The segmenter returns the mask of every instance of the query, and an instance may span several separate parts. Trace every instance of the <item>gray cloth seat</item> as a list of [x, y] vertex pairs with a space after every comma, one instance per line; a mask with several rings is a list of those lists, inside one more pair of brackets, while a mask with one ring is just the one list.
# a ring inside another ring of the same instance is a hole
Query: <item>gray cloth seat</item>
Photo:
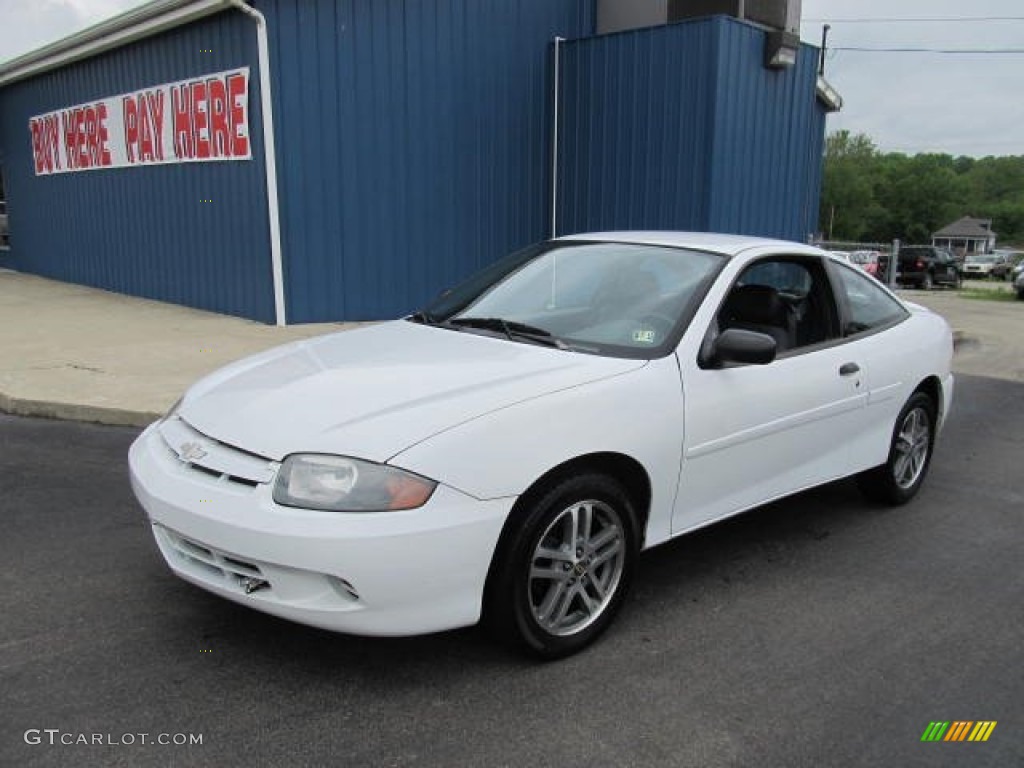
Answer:
[[726, 300], [719, 315], [719, 326], [721, 330], [732, 329], [748, 330], [768, 335], [775, 339], [778, 353], [793, 348], [796, 344], [795, 318], [774, 287], [761, 285], [744, 285], [733, 288]]

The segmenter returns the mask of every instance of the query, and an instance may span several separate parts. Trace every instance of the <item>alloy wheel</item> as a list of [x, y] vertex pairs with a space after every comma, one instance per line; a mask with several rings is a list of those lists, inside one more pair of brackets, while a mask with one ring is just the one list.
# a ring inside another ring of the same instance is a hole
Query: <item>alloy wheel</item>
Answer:
[[930, 445], [930, 416], [923, 407], [915, 407], [907, 413], [902, 423], [894, 445], [895, 455], [893, 465], [893, 479], [898, 487], [905, 490], [911, 488], [918, 480], [926, 466]]
[[561, 511], [546, 529], [535, 547], [530, 564], [528, 591], [529, 602], [534, 621], [548, 633], [558, 636], [569, 636], [584, 630], [600, 617], [612, 601], [622, 576], [626, 555], [626, 540], [622, 521], [617, 511], [605, 502], [591, 499], [577, 502]]

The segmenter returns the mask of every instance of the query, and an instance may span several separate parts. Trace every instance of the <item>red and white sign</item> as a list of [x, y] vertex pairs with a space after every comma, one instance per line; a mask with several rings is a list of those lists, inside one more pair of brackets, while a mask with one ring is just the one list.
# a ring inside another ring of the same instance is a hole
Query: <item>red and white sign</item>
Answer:
[[248, 116], [249, 72], [248, 67], [153, 87], [59, 110], [31, 118], [29, 124], [36, 175], [160, 164], [251, 159]]

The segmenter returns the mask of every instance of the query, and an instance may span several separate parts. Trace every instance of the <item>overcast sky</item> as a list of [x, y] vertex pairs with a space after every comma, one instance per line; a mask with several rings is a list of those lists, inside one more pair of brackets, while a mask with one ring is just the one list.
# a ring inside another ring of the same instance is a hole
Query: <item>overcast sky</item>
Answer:
[[[842, 48], [898, 48], [1024, 50], [1024, 0], [803, 0], [802, 39], [818, 45], [823, 22], [831, 25], [825, 75], [844, 97], [844, 110], [829, 117], [828, 128], [867, 133], [883, 150], [913, 153], [929, 151], [977, 156], [1015, 154], [1024, 156], [1024, 53], [982, 54], [859, 52]], [[0, 61], [7, 60], [135, 6], [140, 0], [0, 0]], [[958, 21], [892, 21], [896, 19], [938, 19]], [[967, 21], [982, 17], [1003, 17], [988, 21]], [[858, 23], [849, 19], [886, 21]]]

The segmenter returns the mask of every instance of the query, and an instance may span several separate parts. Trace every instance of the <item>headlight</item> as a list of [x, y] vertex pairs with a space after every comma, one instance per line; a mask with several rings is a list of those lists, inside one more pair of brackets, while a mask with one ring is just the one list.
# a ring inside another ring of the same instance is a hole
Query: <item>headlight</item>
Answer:
[[413, 509], [424, 505], [436, 487], [437, 483], [417, 475], [393, 467], [341, 456], [314, 454], [294, 454], [286, 459], [278, 472], [273, 495], [274, 501], [281, 505], [331, 511], [360, 512]]

